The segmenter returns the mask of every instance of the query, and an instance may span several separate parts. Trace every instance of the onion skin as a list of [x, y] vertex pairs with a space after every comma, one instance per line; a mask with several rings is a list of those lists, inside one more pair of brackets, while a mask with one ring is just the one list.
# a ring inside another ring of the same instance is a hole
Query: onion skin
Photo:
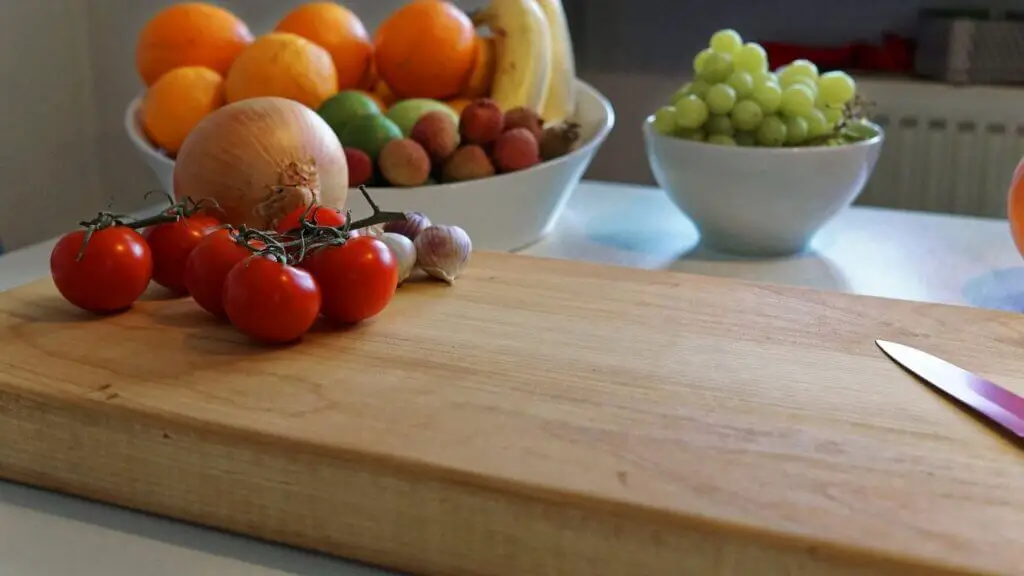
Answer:
[[173, 174], [173, 190], [179, 200], [189, 197], [195, 201], [215, 202], [217, 207], [208, 210], [226, 224], [273, 229], [278, 220], [300, 206], [315, 203], [343, 211], [348, 191], [348, 167], [342, 147], [335, 133], [320, 116], [301, 103], [278, 97], [260, 97], [246, 100], [224, 106], [202, 120], [187, 137], [176, 159]]

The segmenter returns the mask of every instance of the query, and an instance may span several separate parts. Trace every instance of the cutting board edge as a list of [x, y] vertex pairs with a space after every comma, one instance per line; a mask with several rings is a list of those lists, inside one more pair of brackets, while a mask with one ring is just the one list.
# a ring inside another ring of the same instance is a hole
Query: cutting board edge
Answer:
[[[568, 267], [578, 269], [586, 279], [608, 279], [623, 280], [623, 271], [646, 280], [671, 278], [676, 280], [683, 278], [706, 284], [721, 285], [742, 285], [747, 287], [817, 295], [827, 298], [856, 299], [867, 299], [875, 301], [933, 308], [938, 307], [950, 307], [968, 310], [972, 313], [985, 313], [1001, 316], [1019, 316], [1019, 313], [1005, 310], [979, 308], [963, 303], [944, 303], [912, 300], [882, 296], [850, 293], [776, 282], [710, 275], [680, 270], [639, 268], [612, 263], [605, 263], [545, 256], [480, 250], [472, 252], [474, 260], [499, 261], [504, 265], [512, 261], [517, 265], [526, 264], [553, 267]], [[0, 290], [0, 295], [7, 297], [23, 292], [32, 292], [43, 288], [50, 291], [55, 297], [59, 297], [51, 278], [47, 276], [6, 290]], [[474, 274], [494, 265], [489, 262], [480, 267], [471, 262], [466, 274]], [[148, 305], [166, 298], [162, 296], [142, 303]], [[163, 289], [155, 286], [150, 288], [163, 295]], [[635, 278], [629, 278], [630, 282], [636, 282]], [[423, 288], [414, 284], [411, 288]], [[666, 282], [673, 285], [681, 282]]]
[[[499, 485], [484, 486], [414, 465], [398, 466], [367, 454], [362, 458], [344, 458], [314, 450], [289, 450], [282, 442], [208, 430], [198, 433], [179, 422], [154, 420], [148, 425], [118, 409], [98, 417], [74, 403], [59, 405], [0, 391], [0, 478], [188, 522], [414, 573], [470, 573], [500, 576], [551, 572], [566, 576], [622, 573], [677, 574], [683, 565], [688, 573], [747, 574], [750, 568], [776, 566], [785, 573], [848, 576], [899, 574], [967, 574], [948, 567], [924, 566], [911, 559], [875, 556], [870, 552], [767, 533], [751, 528], [719, 526], [693, 518], [674, 517], [597, 500], [587, 503], [576, 497], [562, 499]], [[426, 537], [414, 542], [393, 542], [394, 526], [424, 523], [461, 544], [453, 547]], [[361, 487], [335, 497], [322, 497], [338, 485]], [[544, 547], [545, 540], [556, 540], [561, 548], [555, 552]], [[363, 515], [329, 513], [363, 507]], [[368, 530], [374, 517], [391, 519]], [[536, 559], [538, 550], [550, 552], [548, 560]], [[121, 445], [114, 457], [104, 446]], [[162, 479], [162, 487], [146, 484], [152, 478]], [[452, 548], [464, 553], [453, 557]]]

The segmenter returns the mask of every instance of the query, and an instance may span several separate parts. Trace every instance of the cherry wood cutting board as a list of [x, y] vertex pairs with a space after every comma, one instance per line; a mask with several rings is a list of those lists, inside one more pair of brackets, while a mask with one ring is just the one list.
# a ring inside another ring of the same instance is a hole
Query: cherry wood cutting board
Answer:
[[190, 301], [150, 299], [124, 315], [95, 319], [62, 302], [48, 280], [0, 295], [0, 477], [416, 573], [532, 576], [1006, 574], [1024, 572], [1024, 453], [903, 372], [875, 348], [876, 337], [916, 345], [1024, 393], [1024, 315], [870, 298], [664, 272], [651, 272], [510, 255], [476, 253], [466, 276], [451, 287], [436, 283], [406, 285], [379, 319], [345, 331], [318, 330], [296, 346], [265, 349], [211, 320]]

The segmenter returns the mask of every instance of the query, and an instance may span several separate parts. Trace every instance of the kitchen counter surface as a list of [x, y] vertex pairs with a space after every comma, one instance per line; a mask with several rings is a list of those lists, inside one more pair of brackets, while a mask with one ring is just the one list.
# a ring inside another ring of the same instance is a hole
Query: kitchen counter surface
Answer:
[[[1011, 240], [1006, 221], [855, 207], [841, 214], [817, 236], [811, 252], [800, 257], [763, 261], [738, 259], [705, 252], [697, 246], [697, 235], [692, 225], [658, 189], [585, 181], [574, 195], [553, 234], [524, 252], [533, 255], [591, 261], [641, 268], [668, 268], [688, 272], [813, 287], [820, 289], [886, 297], [1011, 310], [1024, 310], [1024, 266]], [[389, 574], [381, 571], [310, 553], [264, 543], [0, 481], [0, 573], [12, 576], [135, 576], [171, 576], [214, 574], [219, 576], [346, 575]], [[0, 291], [46, 276], [48, 256], [53, 240], [0, 256]]]

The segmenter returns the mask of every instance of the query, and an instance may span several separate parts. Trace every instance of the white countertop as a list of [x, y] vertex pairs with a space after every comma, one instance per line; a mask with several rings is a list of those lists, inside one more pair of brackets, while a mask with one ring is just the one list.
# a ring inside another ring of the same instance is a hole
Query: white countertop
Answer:
[[[677, 211], [660, 190], [650, 188], [586, 182], [575, 193], [553, 234], [524, 253], [645, 268], [664, 268], [877, 296], [1024, 311], [1024, 263], [1013, 245], [1006, 221], [861, 208], [850, 208], [825, 227], [813, 243], [814, 252], [797, 258], [763, 261], [745, 260], [704, 253], [697, 247], [697, 235], [691, 223]], [[310, 553], [264, 543], [16, 485], [0, 482], [0, 574], [7, 576], [189, 576], [193, 575], [242, 576], [361, 576], [385, 572]], [[0, 291], [47, 275], [50, 241], [0, 257]]]

